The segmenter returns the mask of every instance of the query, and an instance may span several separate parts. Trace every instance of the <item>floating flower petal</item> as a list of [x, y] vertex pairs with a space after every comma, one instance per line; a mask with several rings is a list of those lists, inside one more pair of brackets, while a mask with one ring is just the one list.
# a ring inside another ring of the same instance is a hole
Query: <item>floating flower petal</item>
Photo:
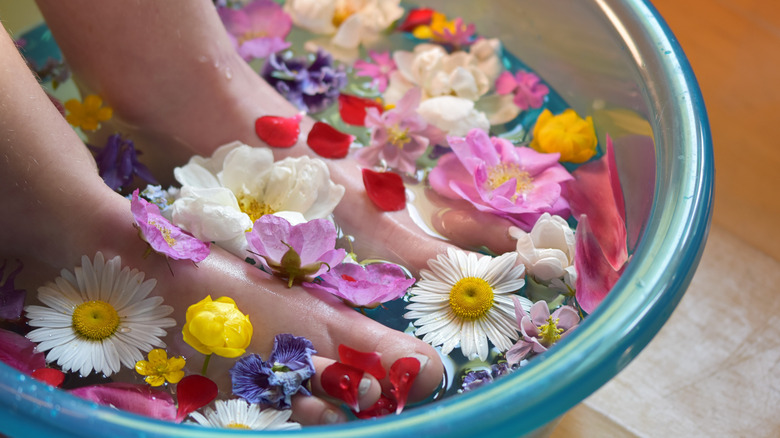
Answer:
[[307, 143], [310, 148], [320, 156], [327, 158], [337, 159], [346, 157], [350, 146], [356, 137], [341, 132], [324, 122], [316, 122], [307, 136]]
[[536, 354], [544, 352], [574, 329], [578, 324], [580, 319], [576, 309], [567, 305], [562, 306], [554, 311], [551, 316], [549, 310], [548, 303], [544, 301], [538, 301], [530, 308], [530, 314], [526, 313], [519, 300], [515, 299], [516, 319], [517, 325], [523, 337], [506, 353], [507, 362], [510, 366], [518, 363], [532, 352]]
[[355, 61], [353, 66], [356, 76], [369, 77], [373, 79], [372, 83], [380, 93], [386, 90], [390, 76], [397, 68], [389, 52], [376, 52], [370, 49], [368, 52], [369, 58], [374, 62], [369, 62], [361, 59]]
[[383, 110], [383, 105], [379, 102], [375, 100], [341, 93], [338, 98], [339, 108], [339, 113], [344, 123], [356, 126], [365, 126], [366, 112], [369, 108], [373, 108], [381, 114]]
[[378, 380], [383, 379], [387, 373], [381, 363], [381, 354], [374, 352], [362, 352], [351, 348], [345, 345], [341, 344], [338, 346], [339, 360], [340, 362], [360, 369], [372, 375]]
[[0, 329], [0, 361], [13, 368], [21, 372], [30, 375], [33, 371], [46, 367], [45, 354], [36, 351], [36, 344], [19, 334], [4, 329]]
[[329, 395], [345, 402], [353, 411], [359, 411], [358, 400], [359, 387], [360, 383], [363, 378], [363, 371], [355, 367], [341, 363], [335, 362], [324, 369], [321, 374], [320, 379], [323, 390]]
[[374, 308], [382, 303], [402, 297], [410, 286], [415, 282], [414, 278], [407, 278], [405, 272], [397, 265], [386, 263], [371, 264], [364, 266], [353, 263], [342, 263], [319, 275], [319, 279], [314, 282], [303, 283], [304, 288], [324, 291], [339, 297], [352, 307]]
[[200, 375], [190, 375], [181, 379], [176, 387], [178, 406], [176, 413], [176, 422], [181, 422], [191, 413], [212, 402], [218, 396], [218, 387], [212, 380]]
[[178, 383], [184, 376], [183, 368], [186, 362], [184, 358], [179, 356], [168, 358], [167, 353], [162, 349], [153, 349], [148, 354], [148, 360], [142, 360], [137, 362], [135, 366], [135, 371], [144, 376], [147, 383], [152, 386], [160, 386], [166, 382], [174, 384]]
[[145, 416], [167, 421], [174, 421], [176, 417], [176, 407], [171, 396], [168, 392], [153, 389], [146, 385], [139, 385], [126, 383], [115, 382], [82, 387], [68, 391], [74, 395], [101, 405], [110, 406], [117, 409]]
[[406, 208], [406, 199], [405, 188], [402, 179], [398, 174], [391, 172], [376, 172], [366, 168], [362, 169], [363, 180], [367, 195], [377, 208], [383, 211], [398, 211]]
[[83, 103], [76, 99], [71, 99], [65, 102], [64, 106], [67, 111], [66, 119], [73, 127], [79, 127], [85, 131], [93, 131], [97, 130], [101, 122], [111, 119], [113, 112], [111, 108], [107, 106], [103, 106], [103, 101], [101, 97], [97, 95], [87, 95], [84, 99]]
[[582, 163], [596, 155], [597, 141], [592, 119], [589, 115], [586, 119], [581, 119], [573, 109], [566, 109], [562, 114], [554, 115], [546, 108], [537, 119], [533, 132], [533, 139], [530, 145], [535, 150], [545, 153], [560, 153], [560, 160], [565, 162]]
[[255, 123], [255, 130], [259, 138], [271, 147], [286, 148], [292, 147], [297, 143], [300, 133], [300, 122], [303, 116], [300, 114], [292, 117], [265, 116], [259, 117]]
[[421, 365], [419, 359], [412, 357], [404, 357], [397, 360], [390, 366], [389, 377], [392, 387], [390, 391], [396, 402], [396, 414], [400, 414], [405, 406], [408, 396], [409, 391], [421, 369]]
[[290, 31], [292, 23], [290, 18], [277, 3], [271, 0], [255, 0], [240, 9], [235, 9], [227, 7], [218, 7], [217, 10], [232, 42], [244, 60], [249, 61], [258, 58], [265, 58], [274, 53], [289, 47], [291, 43], [284, 41]]
[[148, 183], [153, 184], [158, 184], [146, 166], [138, 160], [138, 156], [141, 152], [136, 150], [134, 144], [131, 140], [122, 138], [120, 134], [112, 134], [108, 138], [105, 146], [101, 150], [93, 146], [89, 146], [95, 155], [95, 159], [97, 163], [100, 176], [109, 187], [116, 191], [128, 186], [133, 182], [134, 176], [137, 176]]

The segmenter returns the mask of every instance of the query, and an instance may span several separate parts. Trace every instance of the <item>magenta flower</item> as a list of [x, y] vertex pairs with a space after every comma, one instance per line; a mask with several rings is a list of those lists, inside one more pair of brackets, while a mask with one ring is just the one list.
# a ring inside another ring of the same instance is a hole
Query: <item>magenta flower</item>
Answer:
[[337, 233], [334, 224], [326, 219], [316, 219], [293, 226], [286, 220], [273, 214], [267, 214], [258, 219], [254, 224], [252, 231], [246, 233], [247, 239], [251, 252], [259, 256], [264, 266], [276, 275], [288, 278], [288, 287], [291, 287], [295, 280], [310, 280], [329, 270], [331, 266], [337, 266], [345, 257], [347, 252], [343, 249], [335, 249]]
[[0, 361], [13, 368], [21, 372], [29, 375], [37, 369], [44, 368], [46, 364], [44, 353], [35, 351], [36, 344], [20, 334], [6, 330], [0, 328]]
[[361, 59], [355, 61], [354, 68], [356, 76], [364, 76], [373, 78], [372, 84], [381, 92], [384, 92], [388, 85], [389, 78], [391, 73], [397, 70], [397, 67], [389, 52], [377, 52], [369, 49], [369, 57], [373, 62], [366, 61]]
[[176, 260], [188, 259], [197, 263], [206, 258], [210, 252], [209, 244], [194, 237], [173, 224], [160, 214], [159, 207], [138, 196], [140, 190], [136, 189], [133, 193], [133, 197], [131, 201], [131, 210], [142, 239], [147, 242], [154, 251]]
[[74, 389], [68, 392], [74, 395], [101, 405], [110, 406], [117, 409], [145, 416], [168, 421], [175, 421], [177, 410], [172, 397], [168, 392], [154, 389], [145, 384], [136, 384], [117, 382], [110, 383], [87, 386]]
[[447, 45], [455, 50], [459, 50], [470, 45], [475, 42], [476, 38], [475, 37], [476, 26], [472, 23], [465, 25], [461, 18], [455, 18], [452, 23], [452, 26], [445, 26], [440, 30], [433, 29], [432, 32], [434, 41]]
[[536, 354], [543, 353], [551, 346], [567, 335], [577, 326], [580, 320], [578, 313], [573, 307], [565, 305], [557, 309], [550, 314], [547, 302], [541, 301], [534, 303], [530, 310], [530, 315], [525, 313], [517, 297], [512, 296], [515, 303], [515, 313], [519, 330], [523, 337], [511, 348], [506, 353], [507, 362], [510, 366], [518, 363], [532, 352]]
[[421, 99], [421, 89], [415, 87], [408, 91], [398, 102], [396, 107], [381, 114], [376, 108], [368, 108], [366, 112], [365, 125], [369, 128], [371, 135], [370, 146], [359, 149], [356, 153], [356, 158], [366, 166], [370, 166], [376, 163], [381, 159], [385, 161], [389, 167], [397, 169], [402, 172], [412, 174], [416, 169], [416, 161], [425, 151], [429, 144], [438, 144], [444, 142], [444, 133], [433, 125], [429, 125], [416, 111]]
[[292, 23], [290, 18], [277, 3], [271, 0], [254, 0], [241, 9], [234, 9], [227, 7], [217, 7], [218, 13], [228, 33], [229, 37], [243, 59], [250, 61], [256, 58], [265, 58], [274, 53], [289, 47], [290, 43], [284, 40], [290, 31]]
[[381, 263], [364, 266], [353, 263], [344, 263], [334, 267], [329, 271], [320, 275], [319, 281], [303, 283], [304, 288], [328, 292], [344, 300], [346, 304], [352, 307], [374, 308], [385, 302], [397, 299], [403, 296], [408, 288], [415, 282], [415, 278], [407, 278], [404, 272], [399, 266], [388, 263]]
[[503, 95], [514, 93], [514, 97], [513, 102], [522, 110], [541, 108], [544, 103], [544, 98], [549, 92], [549, 88], [545, 85], [541, 83], [541, 79], [535, 74], [522, 70], [518, 70], [514, 76], [509, 72], [503, 72], [497, 79], [495, 84], [496, 94]]
[[507, 219], [525, 231], [530, 231], [539, 217], [546, 212], [566, 218], [569, 214], [569, 204], [562, 196], [562, 183], [571, 180], [572, 176], [558, 161], [559, 153], [544, 154], [527, 147], [516, 147], [506, 139], [490, 138], [483, 130], [473, 129], [463, 138], [449, 136], [448, 141], [453, 152], [442, 156], [428, 178], [433, 189], [443, 196], [453, 199], [465, 199], [481, 211], [492, 213]]

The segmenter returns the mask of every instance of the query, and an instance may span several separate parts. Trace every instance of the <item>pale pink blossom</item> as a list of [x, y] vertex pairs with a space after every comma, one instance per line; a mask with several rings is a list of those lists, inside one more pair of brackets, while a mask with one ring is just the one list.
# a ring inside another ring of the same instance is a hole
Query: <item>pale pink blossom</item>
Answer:
[[407, 289], [415, 283], [415, 278], [407, 278], [404, 272], [399, 266], [389, 263], [380, 263], [363, 266], [355, 263], [344, 263], [334, 267], [328, 272], [321, 274], [318, 281], [303, 284], [304, 288], [324, 291], [343, 299], [348, 305], [355, 307], [374, 308], [382, 303], [400, 298], [406, 293]]
[[229, 37], [243, 59], [249, 61], [256, 58], [265, 58], [274, 53], [289, 47], [291, 43], [284, 41], [290, 31], [292, 23], [291, 19], [278, 4], [271, 0], [255, 0], [240, 9], [234, 9], [227, 7], [218, 7], [217, 10], [227, 31]]
[[495, 85], [496, 93], [500, 95], [504, 95], [514, 93], [514, 97], [513, 102], [522, 110], [534, 109], [541, 108], [544, 103], [544, 99], [549, 93], [549, 88], [545, 85], [541, 83], [541, 79], [535, 74], [523, 70], [519, 70], [513, 75], [508, 72], [503, 72], [498, 78]]
[[370, 49], [368, 52], [371, 62], [360, 59], [355, 61], [354, 68], [356, 76], [361, 76], [373, 78], [372, 84], [377, 87], [379, 92], [384, 92], [388, 84], [390, 74], [397, 70], [396, 65], [389, 52], [377, 52]]
[[509, 365], [513, 365], [519, 362], [531, 353], [539, 354], [544, 352], [554, 344], [570, 333], [579, 324], [580, 318], [576, 310], [568, 305], [562, 306], [550, 314], [547, 302], [538, 300], [530, 309], [530, 315], [523, 309], [517, 297], [513, 297], [515, 304], [515, 313], [519, 330], [523, 337], [511, 348], [507, 351], [506, 356]]

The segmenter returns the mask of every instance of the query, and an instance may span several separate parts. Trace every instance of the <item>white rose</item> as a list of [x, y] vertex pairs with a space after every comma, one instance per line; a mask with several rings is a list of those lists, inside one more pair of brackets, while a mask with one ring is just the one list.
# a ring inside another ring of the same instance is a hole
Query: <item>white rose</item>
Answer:
[[569, 278], [574, 273], [573, 269], [567, 269], [573, 265], [575, 253], [575, 240], [574, 233], [567, 223], [563, 218], [544, 213], [537, 221], [530, 233], [524, 231], [516, 227], [510, 227], [509, 232], [510, 236], [517, 239], [517, 247], [518, 258], [526, 267], [527, 273], [540, 283], [548, 285], [555, 279], [562, 279], [568, 273]]

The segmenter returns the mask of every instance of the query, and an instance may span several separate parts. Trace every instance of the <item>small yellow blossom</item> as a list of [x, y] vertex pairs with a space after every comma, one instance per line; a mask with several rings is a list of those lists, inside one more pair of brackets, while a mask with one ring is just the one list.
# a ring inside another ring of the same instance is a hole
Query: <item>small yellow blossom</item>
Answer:
[[138, 373], [144, 376], [147, 383], [152, 386], [160, 386], [166, 381], [172, 384], [176, 384], [183, 378], [185, 373], [182, 370], [186, 362], [184, 358], [180, 356], [168, 358], [167, 353], [160, 348], [151, 350], [148, 354], [148, 360], [143, 360], [136, 362], [135, 368]]
[[574, 110], [568, 109], [561, 114], [553, 115], [549, 110], [545, 109], [538, 118], [533, 131], [533, 139], [530, 145], [533, 149], [543, 153], [561, 153], [560, 161], [576, 163], [582, 163], [588, 160], [596, 154], [597, 140], [592, 119], [590, 116], [585, 119], [580, 118]]
[[111, 108], [107, 106], [103, 106], [103, 102], [100, 96], [96, 95], [89, 95], [84, 98], [83, 103], [75, 99], [70, 99], [64, 103], [64, 107], [67, 111], [66, 119], [73, 127], [79, 127], [85, 131], [94, 131], [98, 129], [100, 122], [109, 120], [112, 116], [113, 112]]
[[414, 36], [419, 39], [434, 39], [434, 33], [443, 33], [444, 29], [448, 29], [454, 33], [455, 29], [455, 21], [447, 21], [446, 17], [444, 14], [437, 12], [433, 12], [430, 24], [426, 25], [421, 25], [414, 28], [412, 32]]
[[182, 330], [184, 341], [201, 353], [207, 355], [212, 353], [229, 358], [233, 358], [243, 355], [252, 338], [253, 328], [248, 316], [242, 313], [231, 298], [223, 297], [213, 300], [208, 296], [199, 302], [190, 306], [186, 313], [186, 322]]

